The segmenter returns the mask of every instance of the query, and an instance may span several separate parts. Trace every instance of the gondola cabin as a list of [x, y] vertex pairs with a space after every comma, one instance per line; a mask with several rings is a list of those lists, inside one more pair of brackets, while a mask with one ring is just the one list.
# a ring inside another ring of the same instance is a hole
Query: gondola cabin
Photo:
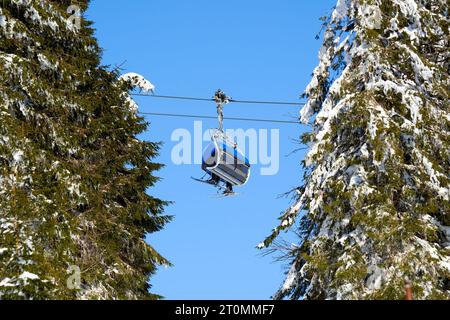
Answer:
[[217, 130], [211, 135], [212, 137], [211, 142], [205, 150], [203, 156], [202, 169], [212, 176], [214, 175], [226, 183], [228, 182], [233, 186], [242, 186], [249, 180], [251, 169], [249, 160], [240, 152], [235, 143], [228, 138], [225, 133]]

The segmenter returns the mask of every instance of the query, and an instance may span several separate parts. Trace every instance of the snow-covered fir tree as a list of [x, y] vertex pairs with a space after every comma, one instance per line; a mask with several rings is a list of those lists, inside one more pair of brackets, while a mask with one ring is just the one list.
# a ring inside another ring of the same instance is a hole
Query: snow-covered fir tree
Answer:
[[[132, 87], [144, 82], [150, 90], [150, 84], [134, 77], [119, 79], [118, 72], [100, 65], [101, 51], [93, 34], [90, 22], [78, 18], [78, 7], [81, 13], [87, 9], [88, 0], [1, 0], [0, 5], [0, 299], [150, 299], [158, 297], [149, 293], [149, 277], [158, 265], [169, 263], [144, 241], [146, 234], [158, 231], [171, 219], [161, 214], [166, 202], [146, 194], [146, 190], [158, 181], [152, 174], [162, 166], [151, 161], [158, 152], [158, 144], [138, 140], [136, 136], [147, 129], [147, 123], [136, 114], [136, 106], [127, 93]], [[77, 275], [78, 268], [81, 273], [79, 283]]]
[[412, 281], [415, 299], [450, 299], [450, 204], [449, 199], [450, 169], [449, 56], [449, 0], [338, 0], [333, 12], [326, 20], [323, 43], [319, 56], [320, 62], [304, 95], [309, 100], [301, 112], [302, 122], [313, 121], [314, 131], [301, 137], [303, 142], [309, 144], [310, 149], [304, 162], [305, 174], [303, 186], [297, 189], [294, 205], [281, 216], [281, 224], [260, 247], [270, 247], [283, 231], [294, 228], [300, 236], [299, 243], [290, 249], [291, 264], [285, 282], [274, 298], [281, 299], [403, 299], [406, 278]]

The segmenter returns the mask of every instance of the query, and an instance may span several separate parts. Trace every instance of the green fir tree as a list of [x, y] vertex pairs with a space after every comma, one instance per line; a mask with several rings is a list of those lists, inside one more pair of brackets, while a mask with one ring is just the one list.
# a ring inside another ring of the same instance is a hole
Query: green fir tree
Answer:
[[314, 131], [303, 136], [302, 141], [309, 145], [310, 149], [304, 162], [305, 172], [304, 184], [298, 189], [294, 204], [281, 217], [281, 224], [260, 247], [271, 247], [279, 236], [280, 232], [295, 228], [300, 237], [298, 244], [290, 248], [291, 265], [284, 284], [275, 295], [275, 299], [403, 299], [405, 295], [405, 280], [412, 281], [415, 299], [450, 299], [450, 213], [449, 190], [450, 186], [449, 39], [449, 0], [338, 0], [334, 11], [325, 21], [323, 46], [319, 54], [320, 62], [305, 93], [308, 103], [301, 112], [302, 122], [308, 122], [312, 117]]
[[[161, 230], [171, 217], [162, 215], [166, 202], [145, 193], [159, 180], [153, 174], [162, 167], [152, 161], [159, 149], [159, 144], [139, 140], [136, 136], [148, 129], [148, 124], [136, 114], [136, 108], [128, 93], [137, 83], [120, 79], [118, 73], [100, 64], [101, 51], [93, 34], [92, 23], [78, 17], [78, 7], [81, 14], [87, 9], [88, 0], [1, 0], [0, 5], [0, 299], [148, 299], [159, 298], [150, 293], [149, 277], [154, 273], [157, 266], [170, 264], [144, 241], [147, 234]], [[77, 270], [81, 272], [78, 284]]]

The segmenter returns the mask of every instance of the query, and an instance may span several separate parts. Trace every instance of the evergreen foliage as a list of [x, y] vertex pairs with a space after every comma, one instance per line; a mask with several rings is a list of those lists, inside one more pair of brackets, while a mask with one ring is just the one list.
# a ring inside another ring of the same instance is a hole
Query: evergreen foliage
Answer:
[[308, 103], [301, 112], [302, 121], [307, 122], [313, 115], [314, 131], [301, 138], [311, 146], [304, 162], [305, 172], [304, 184], [298, 189], [295, 204], [280, 217], [281, 223], [260, 247], [270, 247], [281, 232], [295, 227], [300, 235], [299, 244], [290, 249], [291, 267], [283, 286], [275, 295], [275, 299], [402, 299], [405, 293], [404, 288], [405, 279], [412, 280], [415, 299], [450, 299], [450, 208], [449, 195], [450, 181], [449, 44], [449, 3], [445, 0], [338, 0], [334, 11], [325, 21], [323, 45], [319, 56], [320, 62], [305, 93]]
[[[132, 89], [132, 84], [118, 79], [118, 73], [100, 65], [101, 51], [94, 36], [91, 22], [81, 19], [81, 28], [76, 27], [66, 9], [71, 5], [78, 5], [84, 12], [88, 5], [88, 0], [0, 0], [0, 299], [152, 299], [158, 297], [149, 293], [149, 276], [154, 273], [157, 266], [170, 264], [144, 241], [147, 234], [161, 230], [171, 218], [163, 215], [164, 201], [146, 194], [146, 190], [159, 180], [153, 174], [163, 165], [151, 162], [158, 152], [159, 144], [140, 140], [136, 137], [149, 126], [133, 109], [127, 92]], [[73, 265], [81, 269], [81, 288], [68, 285]]]

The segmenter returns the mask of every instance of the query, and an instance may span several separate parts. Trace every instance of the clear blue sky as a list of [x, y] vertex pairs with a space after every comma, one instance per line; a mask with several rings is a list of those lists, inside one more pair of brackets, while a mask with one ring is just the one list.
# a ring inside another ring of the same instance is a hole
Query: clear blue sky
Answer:
[[[305, 0], [270, 1], [266, 0], [231, 0], [223, 1], [201, 0], [190, 1], [158, 0], [108, 1], [93, 0], [86, 16], [95, 22], [96, 34], [104, 51], [103, 63], [113, 65], [124, 63], [125, 72], [136, 72], [145, 76], [156, 85], [158, 94], [212, 97], [216, 89], [221, 88], [235, 99], [296, 101], [310, 79], [310, 75], [316, 64], [320, 42], [314, 38], [321, 25], [319, 18], [329, 13], [336, 0], [309, 1]], [[175, 265], [171, 268], [160, 270], [152, 279], [153, 291], [170, 299], [268, 299], [278, 288], [282, 282], [285, 265], [274, 261], [274, 257], [263, 257], [255, 248], [276, 225], [278, 215], [290, 205], [290, 199], [277, 197], [300, 184], [302, 175], [300, 162], [305, 155], [301, 152], [284, 157], [298, 147], [292, 140], [298, 138], [305, 128], [299, 125], [283, 125], [225, 121], [225, 126], [229, 128], [280, 129], [280, 172], [274, 176], [261, 176], [257, 165], [248, 184], [238, 191], [243, 193], [238, 197], [220, 200], [210, 197], [216, 192], [208, 186], [196, 183], [190, 177], [202, 177], [201, 169], [195, 165], [175, 166], [171, 160], [171, 151], [176, 143], [170, 140], [173, 130], [183, 128], [193, 131], [193, 119], [150, 117], [150, 131], [141, 137], [148, 140], [165, 142], [158, 160], [167, 166], [158, 173], [164, 179], [150, 192], [163, 199], [176, 202], [165, 210], [176, 219], [161, 232], [150, 236], [148, 241]], [[166, 101], [157, 99], [140, 98], [140, 111], [215, 115], [215, 106], [207, 102]], [[299, 108], [289, 106], [228, 105], [224, 116], [267, 118], [289, 120], [298, 114]], [[203, 120], [204, 129], [216, 127], [216, 120]]]

